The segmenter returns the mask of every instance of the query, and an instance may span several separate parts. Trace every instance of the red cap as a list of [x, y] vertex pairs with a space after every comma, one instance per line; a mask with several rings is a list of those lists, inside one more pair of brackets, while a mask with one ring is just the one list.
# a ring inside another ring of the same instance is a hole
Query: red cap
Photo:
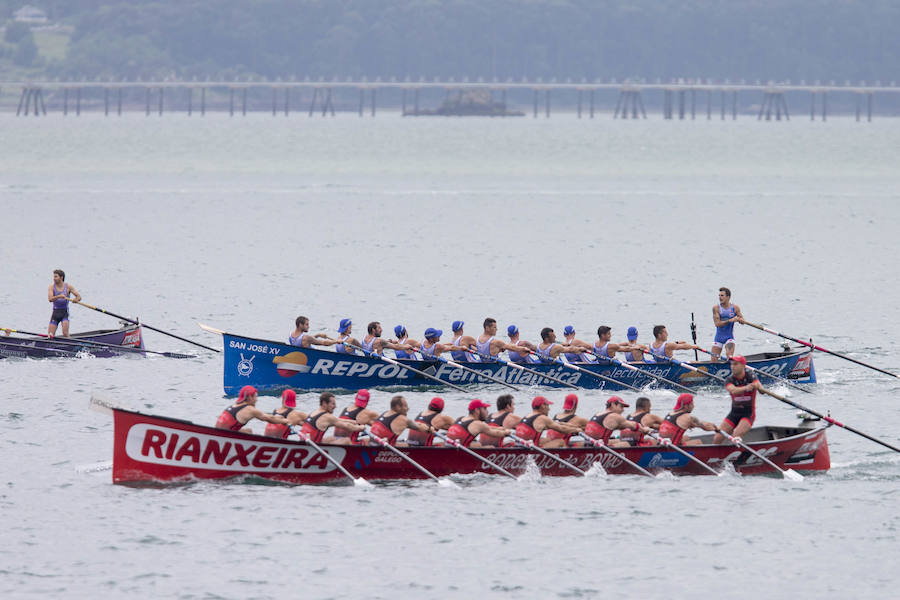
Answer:
[[681, 410], [685, 406], [689, 404], [693, 403], [693, 398], [692, 394], [687, 393], [683, 393], [678, 396], [674, 409], [676, 411]]
[[444, 400], [439, 397], [435, 397], [428, 403], [428, 409], [437, 411], [441, 412], [444, 408]]
[[238, 402], [244, 402], [248, 396], [252, 395], [257, 393], [257, 389], [250, 385], [246, 385], [241, 388], [239, 393]]
[[370, 394], [368, 390], [364, 389], [360, 389], [357, 393], [355, 397], [355, 402], [356, 406], [364, 408], [366, 407], [368, 403], [370, 398]]
[[543, 405], [549, 405], [553, 403], [542, 396], [538, 396], [533, 399], [532, 404], [532, 408], [535, 410], [539, 408]]
[[292, 408], [296, 407], [296, 392], [290, 389], [283, 390], [282, 397], [283, 405]]
[[625, 407], [629, 407], [630, 405], [626, 403], [623, 399], [617, 396], [611, 396], [606, 402], [606, 406], [608, 407], [617, 402]]
[[566, 396], [564, 400], [563, 409], [566, 410], [572, 410], [576, 407], [578, 402], [578, 398], [576, 394], [572, 393]]
[[474, 399], [469, 403], [468, 408], [468, 412], [472, 412], [480, 408], [490, 408], [490, 406], [479, 399]]
[[741, 355], [736, 355], [730, 358], [732, 360], [746, 366], [747, 362], [745, 357]]

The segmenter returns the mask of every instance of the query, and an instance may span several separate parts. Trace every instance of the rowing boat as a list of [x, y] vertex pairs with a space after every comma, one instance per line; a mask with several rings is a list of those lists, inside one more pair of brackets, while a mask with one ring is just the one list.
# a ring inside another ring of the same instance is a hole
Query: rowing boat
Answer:
[[[309, 390], [354, 390], [362, 388], [407, 388], [436, 385], [434, 380], [373, 357], [345, 354], [313, 348], [301, 348], [274, 341], [247, 337], [223, 332], [224, 352], [224, 391], [229, 396], [237, 395], [242, 386], [252, 384], [262, 393], [278, 393], [287, 388]], [[526, 365], [528, 369], [542, 374], [536, 375], [496, 362], [464, 363], [470, 369], [512, 385], [556, 387], [564, 387], [564, 382], [581, 388], [618, 391], [626, 388], [614, 382], [619, 381], [635, 388], [653, 384], [667, 386], [649, 375], [655, 375], [689, 386], [706, 384], [713, 380], [701, 373], [670, 363], [634, 363], [641, 371], [634, 371], [614, 364], [576, 363], [579, 367], [609, 378], [600, 379], [555, 363]], [[788, 378], [799, 383], [816, 382], [811, 349], [801, 349], [745, 355], [749, 366], [767, 374]], [[455, 385], [488, 384], [491, 380], [440, 362], [403, 359], [396, 361]], [[727, 362], [696, 361], [688, 364], [718, 377], [726, 377], [731, 373]]]
[[[69, 337], [48, 338], [33, 336], [0, 335], [0, 358], [12, 357], [23, 358], [43, 358], [74, 357], [87, 353], [95, 357], [110, 357], [125, 354], [135, 354], [134, 349], [144, 349], [141, 326], [129, 324], [114, 330], [97, 330], [73, 334]], [[114, 346], [118, 346], [128, 349], [124, 350]]]
[[[183, 420], [133, 411], [93, 398], [93, 408], [112, 414], [114, 421], [113, 482], [119, 484], [171, 483], [224, 479], [245, 476], [293, 484], [320, 484], [347, 480], [337, 467], [306, 443], [220, 429]], [[827, 426], [804, 426], [770, 426], [755, 427], [743, 438], [748, 446], [782, 468], [803, 471], [822, 471], [830, 469], [830, 457], [825, 433]], [[351, 474], [372, 481], [420, 479], [426, 475], [393, 452], [381, 447], [320, 444], [320, 448]], [[447, 447], [412, 447], [401, 449], [410, 458], [438, 477], [460, 474], [497, 474], [492, 468], [469, 454]], [[534, 464], [543, 476], [570, 476], [575, 472], [550, 457], [524, 447], [472, 448], [475, 453], [516, 475], [524, 474]], [[774, 469], [751, 453], [731, 445], [711, 445], [711, 436], [699, 436], [707, 444], [683, 448], [703, 463], [720, 471], [728, 464], [739, 474], [775, 473]], [[645, 447], [616, 448], [616, 452], [651, 472], [668, 471], [676, 475], [702, 475], [710, 472], [670, 447]], [[597, 447], [552, 449], [547, 451], [585, 471], [599, 463], [608, 474], [634, 474], [635, 470], [619, 458]]]

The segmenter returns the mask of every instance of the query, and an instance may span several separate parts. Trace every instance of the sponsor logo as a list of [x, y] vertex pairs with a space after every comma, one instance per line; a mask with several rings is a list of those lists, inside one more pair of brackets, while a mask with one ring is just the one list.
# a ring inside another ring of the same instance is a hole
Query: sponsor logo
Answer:
[[638, 462], [639, 465], [646, 468], [669, 468], [685, 466], [689, 462], [688, 458], [677, 452], [644, 452]]
[[[137, 462], [178, 467], [253, 473], [327, 473], [335, 469], [334, 465], [311, 448], [294, 444], [274, 444], [263, 441], [230, 439], [212, 435], [187, 432], [167, 427], [147, 424], [136, 424], [129, 429], [126, 439], [125, 450], [128, 457]], [[329, 448], [325, 451], [338, 462], [343, 461], [346, 451], [341, 448]]]
[[141, 342], [141, 336], [140, 329], [139, 329], [124, 335], [123, 341], [121, 345], [126, 346], [139, 347]]
[[377, 463], [399, 463], [404, 462], [401, 457], [391, 452], [383, 453], [385, 452], [380, 452], [374, 457], [373, 461]]
[[241, 354], [241, 359], [238, 364], [237, 368], [239, 376], [245, 376], [249, 377], [253, 370], [253, 360], [256, 356], [251, 356], [249, 360], [244, 357], [242, 352]]
[[299, 352], [290, 352], [288, 354], [274, 358], [272, 362], [275, 364], [278, 374], [283, 377], [291, 377], [299, 373], [306, 373], [310, 371], [310, 367], [307, 365], [308, 359], [305, 353]]

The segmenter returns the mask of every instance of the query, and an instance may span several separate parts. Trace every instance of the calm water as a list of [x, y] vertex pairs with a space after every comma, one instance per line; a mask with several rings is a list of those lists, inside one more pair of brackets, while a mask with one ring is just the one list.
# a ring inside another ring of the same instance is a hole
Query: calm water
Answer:
[[[712, 340], [711, 309], [719, 286], [728, 285], [748, 318], [889, 369], [900, 362], [896, 330], [900, 170], [900, 121], [788, 123], [577, 120], [565, 114], [546, 120], [311, 119], [141, 116], [22, 119], [0, 114], [0, 203], [3, 218], [0, 326], [43, 331], [50, 312], [45, 297], [52, 269], [62, 267], [87, 301], [213, 346], [221, 341], [195, 327], [197, 320], [238, 333], [281, 339], [299, 314], [310, 316], [314, 330], [333, 330], [340, 318], [406, 325], [413, 334], [463, 318], [474, 332], [486, 315], [516, 325], [533, 340], [542, 326], [574, 325], [582, 337], [606, 323], [620, 337], [634, 324], [646, 341], [654, 324], [666, 324], [673, 338], [688, 339], [692, 311], [704, 344]], [[369, 491], [346, 487], [291, 487], [235, 482], [136, 490], [110, 484], [112, 421], [86, 409], [92, 392], [144, 411], [211, 423], [223, 407], [221, 357], [203, 352], [195, 359], [0, 360], [2, 399], [0, 592], [1, 596], [202, 598], [490, 596], [498, 598], [722, 595], [738, 598], [895, 596], [900, 456], [843, 430], [829, 431], [833, 470], [795, 483], [769, 477], [536, 479], [514, 482], [489, 477], [461, 478], [462, 490], [448, 490], [427, 482], [385, 485]], [[830, 357], [818, 356], [815, 395], [793, 393], [793, 399], [895, 444], [896, 380]], [[700, 392], [696, 414], [718, 423], [729, 404], [721, 389]], [[793, 424], [796, 411], [769, 398], [759, 400], [759, 423]], [[736, 329], [744, 352], [778, 348], [779, 341], [750, 328]], [[114, 319], [73, 306], [73, 331], [113, 325]], [[148, 348], [184, 352], [192, 346], [147, 330]], [[447, 392], [448, 412], [458, 416], [471, 396]], [[675, 394], [652, 391], [655, 412], [666, 413]], [[580, 411], [594, 413], [606, 397], [584, 393]], [[431, 394], [407, 393], [413, 412], [422, 409]], [[375, 393], [373, 407], [386, 409], [388, 394]], [[477, 395], [492, 401], [501, 390], [485, 388]], [[523, 390], [517, 397], [524, 407], [534, 390]], [[311, 408], [315, 396], [304, 394], [299, 406]]]

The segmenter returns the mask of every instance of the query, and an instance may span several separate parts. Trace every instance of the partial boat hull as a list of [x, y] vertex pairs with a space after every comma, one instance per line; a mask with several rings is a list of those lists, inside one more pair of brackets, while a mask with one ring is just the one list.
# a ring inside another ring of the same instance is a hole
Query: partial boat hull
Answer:
[[6, 336], [0, 335], [0, 358], [12, 357], [23, 358], [69, 358], [85, 353], [98, 357], [110, 357], [125, 354], [143, 354], [128, 350], [124, 350], [99, 344], [115, 345], [131, 349], [144, 349], [141, 325], [128, 325], [116, 330], [99, 330], [73, 334], [69, 337], [48, 338], [34, 337]]

